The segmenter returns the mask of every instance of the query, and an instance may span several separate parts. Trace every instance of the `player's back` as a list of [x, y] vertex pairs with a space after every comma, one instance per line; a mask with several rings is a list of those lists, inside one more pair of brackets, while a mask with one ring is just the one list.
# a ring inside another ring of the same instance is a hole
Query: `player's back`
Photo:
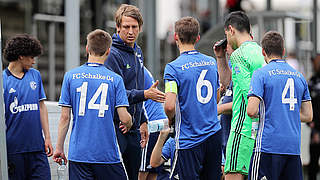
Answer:
[[182, 53], [175, 61], [167, 64], [164, 77], [165, 81], [176, 81], [178, 88], [175, 122], [176, 120], [176, 138], [178, 141], [179, 146], [177, 148], [183, 149], [190, 148], [200, 143], [216, 132], [221, 128], [219, 120], [217, 118], [217, 90], [219, 86], [218, 74], [216, 62], [214, 58], [204, 55], [196, 51], [190, 51]]
[[109, 70], [104, 65], [93, 63], [87, 63], [66, 73], [61, 93], [59, 104], [63, 106], [71, 106], [73, 115], [73, 120], [72, 131], [70, 140], [69, 155], [70, 160], [85, 162], [108, 163], [115, 163], [120, 162], [120, 159], [118, 145], [116, 141], [113, 119], [114, 111], [117, 106], [128, 106], [128, 104], [123, 82], [121, 77], [115, 73]]
[[232, 106], [233, 115], [231, 131], [243, 134], [245, 136], [254, 138], [255, 132], [251, 131], [252, 127], [252, 121], [250, 117], [246, 115], [247, 95], [250, 87], [250, 83], [253, 72], [257, 69], [263, 67], [261, 66], [265, 63], [261, 48], [256, 42], [249, 41], [242, 43], [240, 47], [235, 50], [232, 54], [230, 58], [232, 65], [232, 70], [233, 92], [233, 108]]
[[262, 101], [260, 105], [260, 118], [259, 131], [257, 137], [257, 141], [261, 141], [261, 147], [256, 147], [263, 152], [278, 154], [287, 154], [300, 155], [300, 149], [301, 128], [300, 113], [301, 102], [310, 99], [307, 83], [302, 74], [293, 68], [283, 60], [272, 60], [269, 64], [255, 72], [252, 83], [260, 85], [254, 87], [265, 87], [261, 91], [263, 94]]

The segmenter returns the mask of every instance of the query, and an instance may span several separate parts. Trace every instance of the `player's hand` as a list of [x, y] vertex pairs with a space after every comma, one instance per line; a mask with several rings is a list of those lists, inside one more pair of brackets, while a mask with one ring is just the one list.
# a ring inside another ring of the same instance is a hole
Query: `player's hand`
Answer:
[[226, 57], [226, 49], [225, 49], [220, 46], [221, 47], [219, 47], [215, 45], [219, 44], [220, 41], [223, 41], [221, 40], [219, 41], [217, 41], [213, 46], [213, 50], [215, 55], [217, 59], [225, 59]]
[[124, 134], [128, 132], [129, 130], [129, 128], [121, 122], [119, 123], [119, 127], [122, 133]]
[[141, 148], [145, 148], [146, 144], [148, 141], [149, 136], [148, 131], [148, 127], [146, 122], [144, 122], [144, 123], [140, 125], [140, 126], [141, 141], [140, 142]]
[[157, 102], [164, 103], [165, 101], [165, 93], [164, 93], [157, 89], [157, 86], [159, 83], [158, 79], [149, 89], [144, 91], [144, 95], [146, 99], [152, 99], [152, 100]]
[[170, 132], [170, 128], [166, 128], [168, 129], [164, 129], [160, 131], [160, 138], [162, 139], [166, 139], [168, 136]]
[[48, 157], [51, 157], [53, 154], [53, 149], [51, 141], [51, 139], [46, 138], [45, 141], [45, 151]]
[[53, 161], [61, 165], [62, 163], [62, 159], [65, 163], [66, 164], [67, 164], [67, 160], [68, 161], [63, 151], [58, 149], [59, 148], [57, 148], [54, 153], [53, 156]]

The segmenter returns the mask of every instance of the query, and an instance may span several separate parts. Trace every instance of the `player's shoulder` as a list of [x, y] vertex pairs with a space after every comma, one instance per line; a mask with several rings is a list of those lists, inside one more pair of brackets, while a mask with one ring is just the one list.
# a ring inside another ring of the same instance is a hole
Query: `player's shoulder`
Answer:
[[32, 68], [28, 69], [28, 72], [34, 74], [40, 74], [40, 71], [36, 69]]

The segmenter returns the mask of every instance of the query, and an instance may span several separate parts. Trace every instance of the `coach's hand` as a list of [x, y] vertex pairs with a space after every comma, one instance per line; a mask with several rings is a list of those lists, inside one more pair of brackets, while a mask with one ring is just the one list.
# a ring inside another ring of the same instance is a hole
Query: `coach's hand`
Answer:
[[62, 163], [62, 159], [65, 163], [66, 165], [67, 163], [67, 159], [65, 155], [63, 150], [61, 150], [58, 148], [57, 147], [53, 155], [53, 161], [61, 165]]
[[51, 157], [53, 154], [53, 149], [52, 145], [51, 140], [50, 138], [45, 138], [45, 151], [48, 157]]
[[165, 94], [159, 90], [158, 91], [157, 86], [159, 83], [158, 79], [149, 89], [144, 91], [144, 97], [147, 99], [152, 99], [152, 100], [157, 102], [164, 103], [165, 99]]
[[146, 144], [148, 141], [149, 136], [148, 131], [148, 127], [146, 122], [145, 122], [141, 124], [140, 127], [141, 140], [140, 142], [141, 148], [143, 148], [147, 145]]

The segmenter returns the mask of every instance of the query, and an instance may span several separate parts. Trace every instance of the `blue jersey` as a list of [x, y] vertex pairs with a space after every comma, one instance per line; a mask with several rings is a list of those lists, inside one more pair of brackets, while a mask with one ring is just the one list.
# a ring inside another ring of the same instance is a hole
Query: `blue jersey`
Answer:
[[172, 163], [173, 159], [174, 161], [175, 149], [175, 139], [170, 137], [166, 142], [163, 147], [162, 150], [162, 158], [166, 161], [168, 161], [170, 158]]
[[23, 72], [26, 74], [21, 78], [16, 78], [7, 68], [3, 72], [3, 84], [4, 92], [5, 114], [6, 131], [7, 153], [10, 154], [39, 151], [44, 151], [44, 142], [42, 132], [42, 128], [40, 118], [39, 101], [46, 99], [46, 98], [41, 78], [39, 71], [31, 68], [27, 71]]
[[59, 105], [73, 108], [72, 109], [73, 119], [72, 130], [69, 145], [69, 159], [76, 162], [99, 163], [116, 163], [121, 162], [119, 149], [115, 133], [115, 129], [113, 121], [113, 117], [115, 112], [115, 108], [121, 106], [128, 106], [128, 102], [122, 78], [115, 73], [109, 70], [104, 65], [93, 63], [87, 63], [66, 73], [63, 81]]
[[279, 60], [272, 60], [269, 64], [254, 72], [251, 82], [251, 88], [247, 96], [256, 96], [261, 99], [260, 108], [260, 119], [258, 132], [257, 134], [255, 151], [260, 152], [277, 154], [300, 155], [301, 124], [300, 117], [300, 109], [302, 101], [307, 101], [311, 100], [307, 83], [302, 74], [294, 69], [283, 60], [277, 59]]
[[166, 65], [164, 75], [164, 79], [166, 82], [173, 81], [177, 84], [178, 89], [175, 121], [177, 149], [189, 149], [199, 144], [222, 128], [217, 117], [217, 90], [219, 87], [219, 81], [216, 60], [213, 58], [202, 54], [194, 50], [182, 53], [176, 60]]
[[[148, 99], [148, 100], [144, 102], [145, 114], [145, 115], [149, 122], [150, 121], [165, 119], [167, 119], [167, 117], [164, 111], [162, 104], [154, 101], [150, 99]], [[144, 66], [145, 87], [145, 90], [149, 89], [152, 85], [154, 82], [154, 80], [152, 75]]]

